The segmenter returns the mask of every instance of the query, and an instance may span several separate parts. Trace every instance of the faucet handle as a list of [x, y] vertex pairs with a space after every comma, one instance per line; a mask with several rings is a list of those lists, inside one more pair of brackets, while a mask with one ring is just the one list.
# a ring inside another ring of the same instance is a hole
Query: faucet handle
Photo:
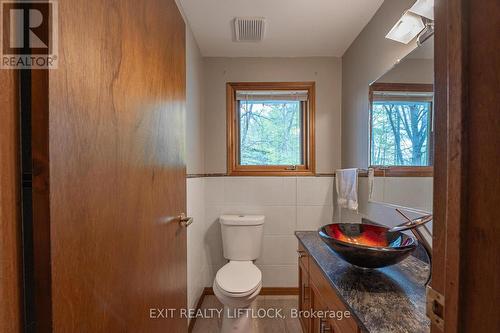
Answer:
[[421, 216], [413, 219], [411, 219], [399, 209], [398, 208], [394, 209], [407, 220], [403, 223], [389, 229], [388, 231], [391, 232], [402, 231], [412, 229], [420, 226], [429, 222], [433, 219], [433, 215], [432, 214], [426, 215]]

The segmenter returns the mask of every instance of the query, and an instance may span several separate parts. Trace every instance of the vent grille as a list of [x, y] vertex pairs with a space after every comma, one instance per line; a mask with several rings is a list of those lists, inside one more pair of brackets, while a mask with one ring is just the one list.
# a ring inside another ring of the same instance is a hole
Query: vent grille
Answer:
[[262, 17], [238, 17], [234, 19], [235, 31], [235, 40], [243, 42], [255, 42], [262, 41], [264, 37], [265, 29], [265, 19]]

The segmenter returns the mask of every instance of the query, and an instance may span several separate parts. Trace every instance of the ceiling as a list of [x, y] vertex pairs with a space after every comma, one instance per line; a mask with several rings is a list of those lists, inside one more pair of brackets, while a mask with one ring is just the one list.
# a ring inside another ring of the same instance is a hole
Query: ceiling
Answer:
[[[178, 0], [182, 10], [198, 44], [203, 56], [246, 57], [290, 57], [313, 56], [341, 56], [379, 8], [384, 0]], [[263, 42], [233, 42], [233, 19], [238, 16], [260, 16], [266, 18], [266, 33]]]

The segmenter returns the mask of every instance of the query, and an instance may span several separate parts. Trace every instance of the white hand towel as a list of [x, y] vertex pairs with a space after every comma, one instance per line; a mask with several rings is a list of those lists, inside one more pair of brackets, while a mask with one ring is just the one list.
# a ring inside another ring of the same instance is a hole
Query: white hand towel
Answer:
[[337, 199], [337, 203], [339, 207], [357, 211], [358, 207], [358, 175], [357, 168], [353, 168], [351, 169], [342, 169], [336, 170], [336, 179]]

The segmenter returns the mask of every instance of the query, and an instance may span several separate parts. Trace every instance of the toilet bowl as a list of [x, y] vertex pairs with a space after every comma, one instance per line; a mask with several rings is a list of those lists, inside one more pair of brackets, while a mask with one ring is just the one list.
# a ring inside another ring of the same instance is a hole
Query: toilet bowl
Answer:
[[213, 285], [213, 290], [215, 295], [224, 306], [222, 326], [221, 333], [236, 332], [246, 333], [254, 332], [256, 328], [252, 316], [252, 304], [260, 292], [262, 285], [262, 275], [260, 270], [250, 261], [230, 261], [217, 272]]
[[233, 307], [246, 307], [252, 302], [261, 290], [262, 282], [262, 275], [260, 270], [250, 261], [230, 261], [217, 272], [213, 285], [214, 293], [223, 304]]
[[262, 287], [262, 273], [253, 261], [259, 257], [263, 228], [264, 216], [256, 215], [224, 215], [219, 218], [221, 225], [223, 243], [224, 257], [230, 261], [219, 269], [213, 283], [213, 290], [215, 295], [224, 306], [221, 333], [247, 333], [254, 332], [256, 328], [253, 318], [252, 306]]

